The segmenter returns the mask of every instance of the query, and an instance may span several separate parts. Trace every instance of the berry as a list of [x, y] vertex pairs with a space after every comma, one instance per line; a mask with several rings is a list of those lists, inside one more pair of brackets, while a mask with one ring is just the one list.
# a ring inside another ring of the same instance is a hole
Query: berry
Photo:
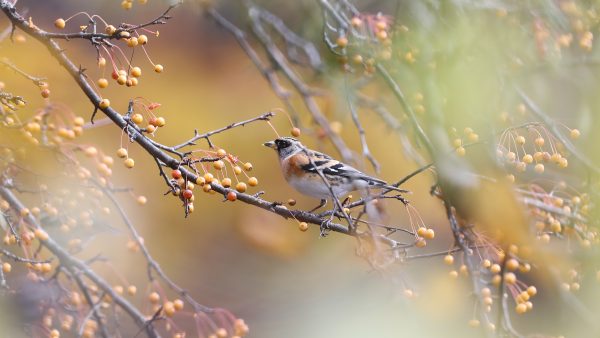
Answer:
[[157, 73], [162, 73], [164, 68], [163, 67], [162, 65], [158, 64], [156, 66], [155, 64], [154, 71]]
[[152, 292], [149, 296], [149, 301], [154, 304], [158, 303], [158, 302], [160, 299], [160, 297], [158, 293], [156, 292]]
[[44, 98], [48, 98], [50, 95], [50, 90], [46, 88], [41, 91], [41, 96]]
[[133, 114], [131, 118], [132, 122], [133, 122], [137, 125], [139, 125], [143, 122], [143, 118], [142, 114], [136, 113], [137, 114]]
[[577, 129], [572, 129], [570, 132], [570, 136], [572, 139], [576, 139], [580, 137], [580, 131]]
[[144, 196], [138, 196], [138, 198], [136, 200], [139, 205], [145, 205], [147, 202], [147, 198]]
[[540, 174], [544, 172], [544, 168], [545, 169], [543, 164], [541, 163], [539, 163], [535, 165], [534, 169], [536, 173]]
[[232, 201], [232, 202], [236, 200], [237, 198], [237, 194], [235, 192], [231, 191], [229, 192], [228, 192], [227, 196], [227, 200]]
[[454, 261], [454, 257], [452, 255], [448, 254], [449, 255], [444, 256], [444, 263], [448, 265], [452, 265]]
[[179, 311], [183, 309], [184, 307], [184, 302], [180, 299], [175, 299], [173, 302], [173, 303], [175, 310]]
[[134, 167], [135, 163], [135, 162], [132, 158], [128, 158], [124, 161], [124, 165], [128, 168], [130, 168], [130, 169]]
[[214, 180], [214, 176], [210, 173], [206, 173], [204, 176], [205, 183], [210, 183]]
[[236, 186], [236, 190], [241, 193], [245, 192], [247, 189], [246, 183], [242, 182], [239, 182]]
[[156, 126], [159, 127], [164, 127], [166, 125], [166, 121], [164, 117], [160, 117], [156, 118]]
[[131, 75], [136, 78], [141, 76], [142, 74], [141, 68], [139, 67], [133, 67], [131, 70]]
[[193, 193], [192, 190], [188, 189], [187, 189], [183, 191], [182, 195], [184, 198], [189, 200], [190, 199], [193, 197]]
[[64, 19], [60, 18], [58, 19], [56, 19], [54, 23], [55, 27], [59, 29], [64, 29], [66, 25], [66, 23]]
[[143, 45], [147, 44], [148, 40], [147, 36], [142, 34], [143, 35], [138, 36], [138, 43], [142, 45]]
[[99, 88], [107, 88], [109, 84], [108, 80], [105, 78], [99, 78], [97, 82]]
[[116, 153], [118, 158], [126, 158], [128, 156], [128, 152], [127, 149], [123, 148], [119, 148]]
[[110, 105], [110, 101], [107, 99], [102, 99], [99, 103], [99, 108], [102, 109], [107, 109]]
[[109, 35], [113, 35], [115, 33], [117, 29], [112, 25], [108, 25], [107, 27], [106, 25], [105, 32]]
[[218, 170], [219, 170], [223, 169], [225, 165], [223, 161], [222, 160], [218, 160], [214, 162], [213, 163], [213, 167]]
[[176, 169], [174, 169], [173, 171], [172, 169], [171, 175], [174, 179], [178, 179], [182, 178], [182, 174], [180, 170]]
[[226, 188], [229, 188], [231, 186], [232, 182], [230, 178], [225, 178], [221, 181], [221, 185]]
[[248, 180], [248, 185], [253, 187], [258, 185], [258, 181], [256, 177], [250, 177]]
[[341, 36], [337, 38], [336, 42], [337, 46], [341, 48], [345, 48], [348, 44], [348, 40], [345, 36]]
[[308, 224], [305, 222], [300, 222], [299, 225], [299, 230], [304, 232], [308, 230]]
[[301, 133], [300, 129], [296, 127], [293, 127], [291, 131], [291, 135], [295, 137], [300, 137]]
[[248, 162], [244, 164], [244, 170], [249, 172], [250, 171], [253, 169], [253, 165], [249, 162]]

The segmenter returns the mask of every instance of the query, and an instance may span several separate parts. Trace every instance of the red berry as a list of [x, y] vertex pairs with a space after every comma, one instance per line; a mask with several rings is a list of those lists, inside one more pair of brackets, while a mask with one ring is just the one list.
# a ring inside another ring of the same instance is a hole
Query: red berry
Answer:
[[174, 179], [178, 179], [182, 177], [182, 174], [180, 170], [176, 169], [172, 171], [171, 174]]
[[191, 199], [193, 195], [193, 194], [192, 190], [188, 189], [187, 189], [185, 190], [184, 190], [182, 194], [185, 199]]

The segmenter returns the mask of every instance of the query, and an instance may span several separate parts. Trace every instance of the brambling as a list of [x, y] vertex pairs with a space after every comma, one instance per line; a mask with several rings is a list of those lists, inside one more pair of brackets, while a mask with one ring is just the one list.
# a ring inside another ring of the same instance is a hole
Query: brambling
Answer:
[[379, 188], [392, 190], [400, 192], [409, 192], [393, 186], [382, 180], [370, 176], [325, 154], [307, 148], [299, 141], [290, 137], [281, 137], [263, 144], [277, 151], [281, 168], [285, 179], [294, 188], [301, 193], [321, 200], [321, 204], [311, 211], [313, 211], [325, 205], [327, 200], [332, 198], [330, 190], [319, 175], [317, 170], [321, 172], [331, 187], [336, 198], [343, 196], [353, 191], [371, 188]]

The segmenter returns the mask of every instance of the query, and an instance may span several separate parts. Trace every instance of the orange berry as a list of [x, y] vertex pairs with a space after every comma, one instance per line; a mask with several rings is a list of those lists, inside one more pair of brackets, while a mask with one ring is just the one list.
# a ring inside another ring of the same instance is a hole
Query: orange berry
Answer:
[[507, 284], [514, 284], [516, 281], [516, 275], [514, 273], [510, 272], [504, 274], [504, 279]]
[[256, 177], [250, 177], [248, 180], [248, 185], [253, 187], [258, 185], [258, 181]]
[[156, 126], [159, 127], [164, 127], [166, 125], [166, 121], [164, 117], [160, 117], [156, 118]]
[[227, 200], [232, 201], [232, 202], [236, 200], [237, 200], [237, 194], [235, 192], [231, 191], [229, 192], [228, 192], [227, 196]]
[[134, 296], [135, 295], [137, 291], [137, 287], [134, 285], [130, 285], [129, 287], [128, 285], [127, 291], [130, 296]]
[[188, 200], [192, 198], [193, 197], [193, 193], [192, 190], [188, 189], [187, 189], [182, 192], [182, 194], [183, 198], [188, 199]]
[[158, 303], [160, 299], [160, 297], [158, 293], [156, 292], [152, 292], [149, 296], [149, 301], [154, 304]]
[[337, 46], [341, 48], [345, 48], [348, 44], [348, 40], [345, 36], [341, 36], [337, 38], [336, 42]]
[[136, 77], [136, 78], [141, 76], [142, 74], [141, 68], [139, 67], [133, 67], [131, 70], [131, 76]]
[[173, 302], [168, 301], [163, 304], [163, 311], [167, 317], [172, 317], [175, 313], [176, 311]]
[[41, 91], [41, 96], [44, 98], [48, 98], [50, 95], [50, 90], [46, 88]]
[[512, 271], [516, 270], [519, 266], [519, 262], [516, 259], [512, 258], [506, 262], [506, 267], [507, 269]]
[[101, 78], [99, 79], [98, 79], [97, 83], [100, 89], [101, 88], [107, 88], [109, 84], [108, 80], [105, 78]]
[[229, 188], [231, 186], [232, 182], [233, 181], [229, 178], [225, 178], [221, 181], [221, 185], [226, 188]]
[[205, 183], [210, 183], [214, 180], [214, 176], [210, 173], [206, 173], [204, 176]]
[[248, 162], [244, 164], [244, 170], [249, 172], [250, 171], [253, 169], [253, 165], [249, 162]]
[[11, 264], [7, 262], [4, 262], [2, 265], [2, 270], [4, 273], [8, 273], [11, 272], [12, 268]]
[[300, 129], [296, 127], [293, 127], [291, 131], [291, 135], [295, 137], [300, 137], [301, 133]]
[[242, 169], [238, 166], [236, 166], [232, 169], [234, 169], [234, 173], [237, 175], [241, 174], [242, 173]]
[[540, 174], [544, 172], [544, 168], [545, 169], [543, 164], [541, 163], [539, 163], [535, 165], [534, 169], [536, 173]]
[[300, 222], [298, 226], [299, 226], [299, 230], [303, 232], [308, 230], [308, 224], [305, 222]]
[[162, 73], [164, 68], [163, 67], [162, 65], [158, 64], [156, 66], [155, 64], [154, 71], [157, 73]]
[[183, 309], [184, 307], [184, 302], [180, 299], [175, 299], [173, 302], [173, 303], [175, 310], [179, 311]]
[[452, 255], [448, 254], [449, 255], [444, 256], [444, 263], [448, 265], [452, 265], [454, 261], [454, 257]]

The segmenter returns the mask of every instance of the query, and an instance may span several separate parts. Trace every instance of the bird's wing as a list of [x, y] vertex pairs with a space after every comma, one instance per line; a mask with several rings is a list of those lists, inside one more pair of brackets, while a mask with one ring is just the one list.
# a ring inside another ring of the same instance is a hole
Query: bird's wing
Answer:
[[325, 175], [338, 176], [350, 179], [357, 179], [366, 181], [370, 185], [378, 186], [381, 185], [387, 185], [386, 182], [368, 175], [351, 166], [338, 161], [323, 153], [313, 151], [309, 154], [313, 159], [315, 166], [313, 166], [310, 162], [302, 166], [304, 170], [315, 173], [319, 170]]

